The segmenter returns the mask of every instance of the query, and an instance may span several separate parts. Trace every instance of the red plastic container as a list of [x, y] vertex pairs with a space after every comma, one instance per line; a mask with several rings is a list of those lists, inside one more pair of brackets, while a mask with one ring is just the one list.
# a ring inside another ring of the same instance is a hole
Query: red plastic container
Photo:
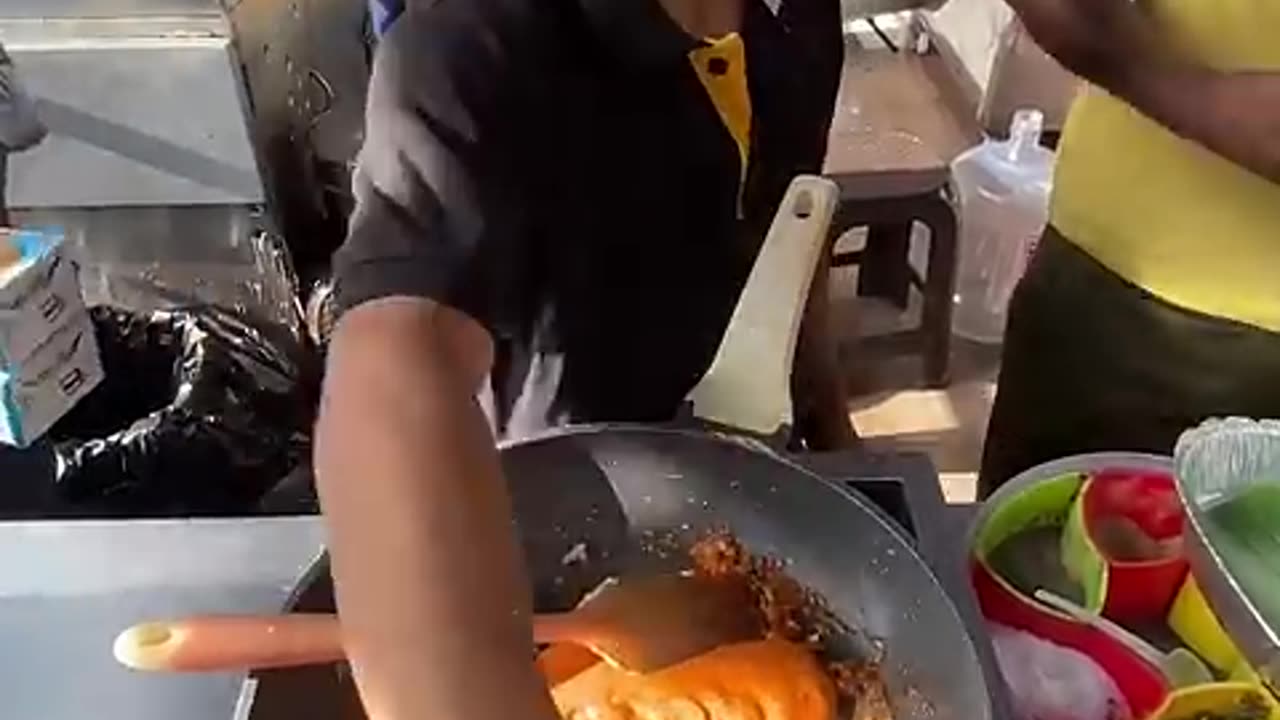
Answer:
[[[1118, 621], [1139, 621], [1165, 617], [1172, 602], [1188, 571], [1188, 562], [1181, 547], [1184, 519], [1173, 478], [1168, 474], [1148, 471], [1108, 470], [1093, 475], [1084, 487], [1080, 500], [1087, 534], [1107, 566], [1107, 584], [1102, 614]], [[1105, 537], [1117, 519], [1146, 536], [1142, 542], [1151, 542], [1163, 548], [1161, 556], [1146, 560], [1123, 559], [1110, 552]]]
[[1168, 695], [1170, 689], [1158, 669], [1143, 661], [1121, 644], [1100, 631], [1059, 614], [1027, 598], [993, 575], [985, 563], [975, 560], [971, 564], [971, 579], [983, 615], [988, 619], [1083, 653], [1095, 661], [1113, 680], [1129, 705], [1134, 718], [1145, 718], [1160, 707]]

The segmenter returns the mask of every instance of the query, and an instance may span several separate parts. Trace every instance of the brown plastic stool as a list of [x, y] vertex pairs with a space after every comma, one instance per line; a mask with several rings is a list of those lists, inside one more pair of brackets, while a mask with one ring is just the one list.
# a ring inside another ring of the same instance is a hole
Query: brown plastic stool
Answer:
[[[865, 250], [834, 254], [832, 266], [861, 265], [859, 294], [884, 295], [904, 305], [911, 287], [921, 291], [924, 299], [921, 325], [917, 328], [863, 339], [863, 345], [887, 346], [891, 351], [923, 353], [926, 383], [937, 388], [949, 381], [951, 318], [956, 269], [957, 219], [948, 195], [949, 163], [957, 154], [981, 139], [975, 122], [964, 123], [944, 96], [937, 79], [945, 71], [938, 56], [849, 48], [824, 173], [839, 185], [841, 199], [832, 228], [832, 242], [854, 227], [870, 227]], [[920, 222], [929, 229], [928, 267], [923, 279], [910, 265], [908, 256], [911, 223]]]

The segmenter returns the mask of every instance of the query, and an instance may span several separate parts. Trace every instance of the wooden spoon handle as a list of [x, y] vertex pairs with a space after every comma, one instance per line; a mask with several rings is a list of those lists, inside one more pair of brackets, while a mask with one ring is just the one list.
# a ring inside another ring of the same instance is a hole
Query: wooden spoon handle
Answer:
[[590, 622], [590, 615], [578, 612], [535, 614], [532, 621], [534, 642], [538, 644], [589, 644], [599, 633], [599, 629]]
[[203, 616], [171, 621], [148, 622], [127, 629], [118, 636], [114, 645], [114, 656], [124, 665], [138, 670], [179, 672], [240, 671], [253, 668], [273, 668], [326, 663], [345, 659], [340, 623], [334, 614], [292, 614], [279, 616]]

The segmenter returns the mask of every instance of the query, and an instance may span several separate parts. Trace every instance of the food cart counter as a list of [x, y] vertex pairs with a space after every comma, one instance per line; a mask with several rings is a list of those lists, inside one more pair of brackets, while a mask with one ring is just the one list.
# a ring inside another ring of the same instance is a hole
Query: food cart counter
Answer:
[[[9, 716], [53, 720], [82, 720], [90, 707], [94, 720], [225, 720], [242, 716], [244, 674], [162, 675], [136, 673], [119, 666], [110, 653], [113, 639], [124, 627], [149, 619], [205, 613], [271, 613], [283, 607], [297, 580], [322, 549], [324, 532], [317, 516], [184, 520], [49, 520], [0, 523], [0, 590], [0, 661], [7, 669], [0, 684]], [[906, 528], [947, 589], [976, 643], [990, 684], [994, 672], [983, 626], [964, 578], [962, 542], [973, 508], [944, 505], [927, 458], [870, 457], [842, 454], [833, 458], [813, 458], [814, 469], [837, 481], [845, 477], [891, 517]], [[996, 720], [1005, 719], [1003, 697], [994, 702]], [[0, 469], [13, 471], [17, 465], [0, 460]]]

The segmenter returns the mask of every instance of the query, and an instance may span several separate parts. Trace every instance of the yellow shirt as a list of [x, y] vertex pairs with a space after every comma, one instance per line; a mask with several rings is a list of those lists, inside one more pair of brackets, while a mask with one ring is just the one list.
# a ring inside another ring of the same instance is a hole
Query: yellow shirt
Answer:
[[[1060, 145], [1051, 218], [1057, 229], [1113, 271], [1174, 305], [1280, 332], [1280, 184], [1273, 183], [1176, 136], [1098, 88], [1089, 88], [1078, 98], [1069, 115]], [[1151, 0], [1152, 9], [1172, 40], [1207, 64], [1222, 69], [1280, 71], [1280, 0]]]

